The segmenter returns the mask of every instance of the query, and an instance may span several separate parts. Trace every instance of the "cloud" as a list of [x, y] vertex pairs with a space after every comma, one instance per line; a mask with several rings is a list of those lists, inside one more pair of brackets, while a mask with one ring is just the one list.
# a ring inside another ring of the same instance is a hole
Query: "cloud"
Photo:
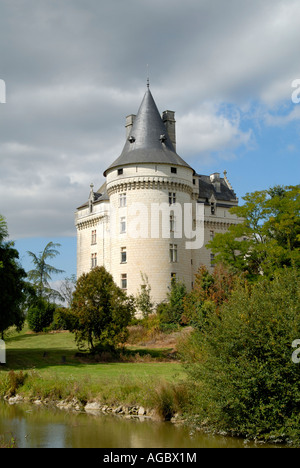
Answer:
[[211, 154], [217, 152], [223, 154], [223, 159], [228, 158], [228, 153], [241, 146], [246, 146], [251, 142], [252, 134], [252, 130], [243, 131], [240, 127], [240, 115], [236, 110], [235, 115], [231, 116], [224, 115], [220, 109], [211, 103], [206, 103], [195, 112], [191, 112], [178, 118], [177, 122], [178, 130], [177, 129], [178, 152], [180, 153], [179, 147], [183, 150], [186, 155], [191, 158], [202, 156], [202, 162], [204, 154], [209, 160]]
[[197, 155], [211, 164], [218, 159], [238, 158], [239, 151], [250, 146], [255, 138], [252, 127], [261, 123], [278, 125], [298, 119], [298, 109], [292, 110], [288, 117], [278, 111], [278, 105], [290, 101], [292, 81], [300, 76], [299, 65], [297, 61], [300, 32], [298, 22], [300, 7], [298, 0], [225, 0], [167, 0], [163, 1], [113, 0], [104, 3], [97, 0], [34, 1], [30, 0], [1, 0], [0, 34], [1, 78], [6, 82], [6, 104], [0, 104], [0, 212], [6, 216], [12, 238], [40, 235], [74, 235], [74, 209], [87, 199], [90, 182], [99, 187], [103, 180], [103, 172], [121, 153], [125, 140], [125, 116], [137, 112], [145, 90], [148, 63], [151, 89], [159, 110], [171, 109], [176, 111], [178, 152], [189, 164], [198, 166]]

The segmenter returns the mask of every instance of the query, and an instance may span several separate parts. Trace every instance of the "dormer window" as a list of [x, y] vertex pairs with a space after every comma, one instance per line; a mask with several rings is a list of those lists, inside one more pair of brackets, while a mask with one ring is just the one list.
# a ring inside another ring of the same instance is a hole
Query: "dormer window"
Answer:
[[215, 203], [213, 202], [211, 202], [211, 214], [214, 215], [215, 215]]
[[119, 169], [118, 170], [118, 175], [122, 175], [123, 173], [123, 168]]
[[176, 174], [177, 174], [177, 168], [175, 167], [171, 167], [171, 173]]
[[134, 143], [136, 140], [134, 136], [130, 136], [128, 139], [128, 140], [130, 143]]
[[160, 140], [163, 144], [164, 141], [166, 141], [167, 137], [165, 134], [161, 134], [163, 135], [160, 135]]

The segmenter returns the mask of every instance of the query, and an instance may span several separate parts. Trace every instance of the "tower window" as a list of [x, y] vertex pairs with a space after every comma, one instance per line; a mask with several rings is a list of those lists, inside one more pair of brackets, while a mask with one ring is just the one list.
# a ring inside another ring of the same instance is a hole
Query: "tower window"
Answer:
[[215, 207], [215, 203], [213, 202], [211, 202], [211, 214], [214, 215], [215, 215], [215, 210], [216, 212]]
[[126, 219], [125, 217], [121, 217], [120, 222], [120, 233], [125, 233], [126, 231]]
[[126, 263], [127, 261], [127, 252], [126, 247], [122, 247], [121, 250], [121, 263]]
[[177, 168], [175, 167], [171, 167], [171, 173], [177, 174]]
[[122, 175], [123, 173], [123, 168], [119, 169], [118, 170], [118, 175]]
[[91, 234], [91, 245], [97, 244], [96, 243], [96, 230], [93, 230]]
[[176, 263], [177, 261], [177, 244], [170, 244], [170, 251], [169, 249], [170, 257], [170, 262], [172, 263]]
[[169, 192], [169, 202], [170, 206], [171, 204], [175, 204], [176, 202], [176, 193]]
[[119, 207], [126, 207], [127, 205], [126, 200], [127, 202], [126, 197], [126, 193], [123, 193], [119, 195]]
[[215, 261], [215, 255], [214, 254], [210, 254], [210, 266], [213, 267], [215, 266], [214, 259]]
[[93, 253], [91, 256], [91, 268], [95, 268], [97, 265], [97, 253]]
[[127, 290], [127, 274], [125, 273], [126, 274], [121, 274], [121, 289], [126, 290]]
[[175, 217], [174, 215], [170, 215], [170, 232], [175, 232]]

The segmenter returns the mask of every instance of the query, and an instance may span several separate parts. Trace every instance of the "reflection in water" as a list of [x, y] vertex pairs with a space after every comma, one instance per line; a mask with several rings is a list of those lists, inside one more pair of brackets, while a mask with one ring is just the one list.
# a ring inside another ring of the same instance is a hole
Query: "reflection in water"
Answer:
[[[197, 432], [193, 433], [187, 428], [166, 422], [156, 422], [148, 420], [142, 421], [138, 419], [130, 420], [120, 416], [98, 414], [94, 416], [83, 413], [73, 413], [62, 410], [23, 405], [9, 405], [0, 401], [0, 435], [5, 434], [6, 438], [15, 437], [17, 448], [218, 448], [239, 448], [245, 446], [244, 441], [240, 439], [204, 434]], [[247, 444], [249, 448], [255, 445]]]

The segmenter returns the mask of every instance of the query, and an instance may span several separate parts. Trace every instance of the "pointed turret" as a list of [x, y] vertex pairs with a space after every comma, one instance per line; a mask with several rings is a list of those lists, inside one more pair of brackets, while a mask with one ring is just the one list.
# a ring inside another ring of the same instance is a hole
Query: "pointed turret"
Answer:
[[132, 126], [121, 154], [104, 173], [104, 177], [108, 171], [114, 168], [121, 167], [132, 164], [152, 163], [157, 164], [167, 164], [181, 166], [190, 167], [176, 152], [166, 127], [160, 115], [150, 90], [148, 86], [137, 115]]

